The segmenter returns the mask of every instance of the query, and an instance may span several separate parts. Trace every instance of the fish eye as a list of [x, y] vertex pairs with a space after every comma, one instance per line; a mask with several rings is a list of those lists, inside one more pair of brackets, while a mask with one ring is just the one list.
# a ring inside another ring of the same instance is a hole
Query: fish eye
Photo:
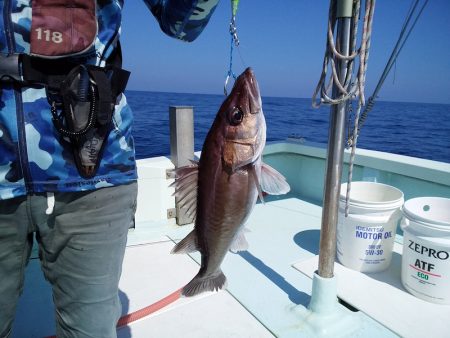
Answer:
[[236, 125], [240, 124], [243, 120], [244, 114], [239, 108], [237, 108], [233, 110], [232, 109], [229, 120], [232, 125]]

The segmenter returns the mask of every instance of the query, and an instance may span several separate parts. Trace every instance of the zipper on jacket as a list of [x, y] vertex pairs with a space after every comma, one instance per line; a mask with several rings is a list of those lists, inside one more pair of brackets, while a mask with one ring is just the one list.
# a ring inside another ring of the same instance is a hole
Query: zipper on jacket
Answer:
[[3, 17], [4, 15], [4, 24], [6, 39], [8, 50], [8, 54], [12, 54], [14, 53], [15, 45], [13, 35], [11, 15], [12, 11], [12, 0], [4, 0]]
[[23, 108], [22, 94], [20, 89], [14, 88], [15, 97], [16, 103], [16, 114], [18, 129], [18, 136], [19, 146], [18, 144], [20, 167], [21, 167], [27, 192], [29, 193], [33, 192], [33, 186], [31, 183], [31, 176], [28, 159], [26, 139], [25, 126]]
[[[19, 144], [18, 147], [20, 167], [23, 175], [27, 192], [32, 192], [33, 188], [31, 184], [31, 177], [28, 160], [25, 130], [23, 108], [22, 92], [20, 88], [21, 87], [13, 86], [16, 106], [16, 115], [18, 130], [18, 140]], [[12, 20], [11, 18], [12, 10], [12, 0], [4, 0], [4, 23], [7, 46], [9, 55], [14, 54], [15, 50], [15, 44]]]

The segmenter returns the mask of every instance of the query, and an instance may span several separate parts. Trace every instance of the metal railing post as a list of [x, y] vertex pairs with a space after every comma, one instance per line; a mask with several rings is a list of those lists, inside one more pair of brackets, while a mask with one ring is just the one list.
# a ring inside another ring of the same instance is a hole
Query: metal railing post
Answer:
[[[333, 278], [334, 267], [334, 263], [336, 255], [336, 231], [338, 218], [339, 200], [345, 142], [345, 135], [347, 102], [346, 101], [337, 105], [332, 105], [330, 111], [330, 122], [328, 144], [322, 215], [319, 258], [318, 272], [319, 276], [326, 278]], [[338, 19], [336, 49], [341, 54], [345, 56], [349, 56], [350, 48], [351, 10], [345, 10], [345, 6], [339, 6], [339, 0], [338, 2], [337, 21]], [[339, 79], [342, 84], [347, 72], [347, 61], [342, 60], [337, 64]], [[338, 89], [334, 86], [333, 91], [333, 98], [338, 98], [340, 94]]]
[[[332, 105], [330, 111], [330, 120], [323, 202], [320, 239], [318, 271], [314, 272], [312, 285], [311, 298], [308, 308], [303, 315], [304, 324], [309, 336], [320, 337], [352, 337], [360, 328], [360, 318], [342, 307], [338, 306], [337, 289], [337, 279], [334, 275], [334, 265], [336, 254], [336, 239], [341, 179], [345, 141], [346, 109], [347, 105], [345, 101], [337, 105]], [[336, 12], [337, 23], [336, 42], [337, 52], [345, 56], [350, 55], [350, 33], [352, 24], [353, 0], [330, 0], [332, 6], [337, 6], [330, 9], [330, 20], [334, 20], [333, 16]], [[339, 58], [336, 62], [336, 72], [339, 82], [343, 83], [348, 71], [348, 61]], [[335, 82], [331, 95], [335, 100], [343, 97]]]
[[[170, 148], [171, 160], [175, 167], [176, 168], [192, 164], [190, 161], [194, 159], [194, 127], [193, 106], [169, 106], [169, 113], [170, 137]], [[194, 217], [187, 217], [186, 212], [186, 208], [180, 208], [178, 204], [177, 198], [175, 199], [176, 209], [176, 217], [178, 225], [182, 225], [192, 223]]]

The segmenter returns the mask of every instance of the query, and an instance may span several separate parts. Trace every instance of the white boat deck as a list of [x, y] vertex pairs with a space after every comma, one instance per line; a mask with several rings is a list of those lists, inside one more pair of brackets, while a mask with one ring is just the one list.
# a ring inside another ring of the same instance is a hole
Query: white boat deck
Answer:
[[[321, 188], [311, 177], [323, 177], [320, 162], [324, 155], [309, 154], [312, 148], [297, 146], [302, 151], [303, 157], [296, 156], [288, 143], [282, 151], [289, 151], [288, 158], [306, 173], [312, 185], [296, 172], [290, 173], [293, 163], [278, 162], [295, 193], [256, 206], [247, 223], [249, 250], [238, 254], [228, 253], [222, 267], [228, 281], [228, 289], [217, 293], [209, 293], [193, 298], [182, 298], [152, 315], [132, 323], [118, 331], [118, 336], [142, 338], [153, 337], [193, 337], [198, 338], [215, 337], [312, 337], [303, 320], [311, 295], [311, 276], [317, 265], [321, 207], [309, 201], [317, 201]], [[155, 158], [141, 162], [137, 221], [135, 230], [130, 230], [120, 286], [123, 314], [130, 313], [154, 303], [184, 286], [198, 272], [200, 255], [170, 255], [170, 249], [192, 229], [192, 225], [179, 227], [166, 217], [167, 210], [174, 207], [165, 172], [170, 165], [168, 158]], [[400, 273], [401, 246], [397, 242], [392, 266], [385, 274], [361, 274], [337, 265], [335, 269], [339, 297], [358, 310], [354, 312], [341, 305], [342, 309], [353, 317], [359, 325], [351, 337], [448, 337], [448, 319], [450, 315], [450, 306], [427, 303], [408, 294], [401, 286]], [[53, 308], [50, 286], [43, 279], [38, 259], [34, 257], [27, 268], [24, 294], [20, 300], [12, 337], [16, 338], [43, 337], [55, 334]], [[421, 191], [444, 196], [449, 194], [448, 174], [450, 170], [448, 165], [435, 175], [443, 182], [425, 185], [423, 179], [412, 181], [415, 174], [420, 178], [422, 174], [415, 169], [405, 177], [386, 174], [390, 178], [394, 177], [411, 197], [412, 183]], [[321, 333], [330, 337], [340, 337], [339, 331], [333, 330], [331, 323]], [[380, 175], [380, 181], [385, 173], [361, 168], [362, 179], [366, 173]], [[301, 191], [312, 191], [308, 200], [298, 198]], [[312, 158], [312, 166], [302, 164]], [[368, 155], [364, 162], [373, 159]]]
[[[250, 246], [249, 251], [238, 254], [228, 254], [222, 267], [228, 279], [228, 290], [217, 293], [210, 293], [193, 298], [182, 298], [165, 308], [118, 331], [119, 337], [279, 337], [303, 337], [300, 316], [310, 301], [311, 280], [307, 275], [318, 249], [321, 207], [293, 198], [289, 198], [256, 205], [248, 223], [250, 231], [247, 235]], [[183, 238], [192, 226], [180, 227], [173, 225], [156, 224], [146, 232], [131, 231], [120, 286], [120, 293], [124, 315], [149, 305], [177, 290], [189, 281], [198, 271], [198, 255], [171, 255], [170, 251], [176, 241]], [[50, 288], [43, 279], [37, 259], [33, 259], [27, 270], [25, 291], [19, 305], [13, 337], [44, 337], [54, 333], [53, 310]], [[384, 323], [379, 317], [374, 320], [361, 311], [353, 313], [362, 324], [356, 336], [365, 337], [391, 337], [399, 335], [407, 337], [423, 337], [424, 322], [404, 315], [404, 322], [391, 311], [392, 302], [383, 303], [378, 301], [376, 305], [380, 313], [386, 312], [391, 321]], [[450, 307], [427, 303], [411, 296], [401, 290], [407, 298], [411, 298], [417, 307], [411, 309], [411, 303], [395, 303], [394, 311], [418, 313], [420, 308], [435, 311], [435, 315], [429, 313], [426, 318], [428, 336], [437, 337], [447, 335], [444, 318], [450, 318]], [[364, 290], [364, 283], [371, 288], [369, 294], [376, 295], [377, 277], [361, 274], [362, 278], [352, 280], [340, 274], [342, 269], [337, 269], [337, 277], [344, 279], [347, 289]], [[399, 281], [393, 280], [393, 286], [378, 281], [381, 292], [385, 292], [388, 300], [390, 290], [399, 293]], [[394, 325], [389, 330], [377, 322]], [[350, 301], [356, 305], [350, 291]], [[346, 297], [344, 291], [340, 296]]]

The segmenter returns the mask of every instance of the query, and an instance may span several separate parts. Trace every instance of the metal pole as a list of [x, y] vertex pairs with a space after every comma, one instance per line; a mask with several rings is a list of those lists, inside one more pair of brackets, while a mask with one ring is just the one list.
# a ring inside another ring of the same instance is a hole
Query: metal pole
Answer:
[[[190, 161], [194, 159], [194, 132], [193, 111], [193, 107], [189, 106], [170, 106], [169, 110], [170, 140], [171, 160], [176, 168], [192, 164]], [[193, 220], [193, 216], [188, 217], [186, 212], [188, 207], [180, 207], [178, 203], [178, 198], [175, 198], [177, 225], [191, 224]]]
[[193, 110], [193, 106], [169, 106], [169, 113], [170, 137], [170, 146], [171, 160], [175, 167], [179, 167], [189, 165], [191, 160], [194, 158], [194, 133]]
[[[319, 276], [326, 278], [333, 278], [334, 264], [336, 253], [336, 232], [338, 217], [339, 199], [345, 143], [346, 118], [347, 104], [348, 103], [344, 102], [330, 107], [330, 121], [325, 179], [323, 204], [320, 242], [319, 263], [318, 272]], [[343, 6], [339, 2], [347, 2], [345, 1], [338, 1], [338, 8], [337, 17], [338, 22], [336, 47], [338, 52], [343, 55], [348, 56], [350, 47], [351, 11], [346, 10], [342, 11]], [[347, 72], [347, 61], [341, 60], [338, 64], [338, 74], [342, 84]], [[333, 91], [333, 97], [337, 98], [340, 94], [338, 89], [334, 86]]]

